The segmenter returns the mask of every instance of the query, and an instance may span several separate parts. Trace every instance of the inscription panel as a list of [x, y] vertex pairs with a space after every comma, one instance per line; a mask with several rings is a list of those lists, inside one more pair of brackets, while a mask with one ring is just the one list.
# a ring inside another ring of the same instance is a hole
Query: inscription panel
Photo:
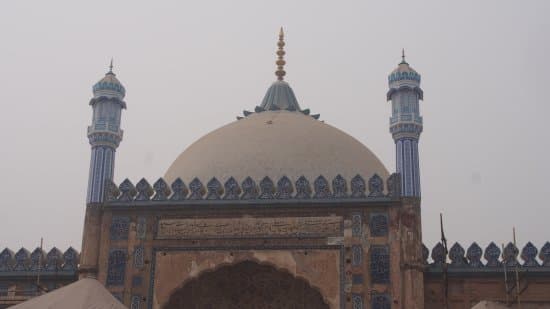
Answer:
[[225, 238], [236, 237], [240, 238], [269, 237], [318, 237], [337, 236], [341, 234], [343, 222], [341, 217], [283, 217], [281, 218], [241, 218], [219, 219], [162, 219], [158, 221], [157, 239], [186, 239], [209, 238]]

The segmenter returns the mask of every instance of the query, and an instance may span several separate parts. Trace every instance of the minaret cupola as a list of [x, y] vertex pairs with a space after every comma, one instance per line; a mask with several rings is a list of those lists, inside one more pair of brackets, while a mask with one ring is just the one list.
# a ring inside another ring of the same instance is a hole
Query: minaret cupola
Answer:
[[115, 73], [113, 73], [113, 65], [112, 60], [109, 67], [109, 70], [102, 79], [93, 86], [93, 90], [94, 98], [104, 97], [113, 98], [117, 98], [121, 100], [125, 97], [125, 89], [124, 87], [117, 78]]

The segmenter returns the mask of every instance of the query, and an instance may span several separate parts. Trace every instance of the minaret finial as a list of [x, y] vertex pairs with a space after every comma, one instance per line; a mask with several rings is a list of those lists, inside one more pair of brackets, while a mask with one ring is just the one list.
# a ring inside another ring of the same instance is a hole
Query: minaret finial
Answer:
[[110, 63], [109, 68], [109, 72], [107, 73], [113, 74], [113, 70], [112, 72], [113, 66], [113, 59], [112, 57]]
[[279, 40], [277, 44], [278, 46], [278, 51], [275, 53], [279, 56], [276, 62], [277, 66], [277, 70], [274, 75], [276, 75], [278, 80], [281, 81], [283, 80], [286, 73], [284, 70], [284, 66], [286, 63], [284, 59], [285, 52], [284, 49], [285, 44], [284, 39], [284, 34], [282, 26], [280, 29], [279, 36]]
[[405, 59], [405, 50], [403, 47], [402, 52], [402, 61], [401, 63], [405, 64], [407, 63]]

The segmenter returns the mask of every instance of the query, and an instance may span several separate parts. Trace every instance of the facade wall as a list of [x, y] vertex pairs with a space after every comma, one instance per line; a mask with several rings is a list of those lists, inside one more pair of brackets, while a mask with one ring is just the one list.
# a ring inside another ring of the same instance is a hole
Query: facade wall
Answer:
[[[271, 266], [305, 280], [313, 287], [319, 290], [330, 308], [381, 308], [386, 304], [397, 304], [392, 308], [404, 308], [411, 290], [403, 289], [401, 282], [409, 280], [401, 271], [403, 242], [416, 243], [402, 237], [412, 232], [400, 232], [402, 216], [401, 201], [384, 197], [376, 199], [360, 201], [327, 200], [316, 203], [312, 200], [305, 204], [290, 201], [270, 205], [270, 201], [252, 203], [197, 201], [152, 203], [126, 202], [112, 202], [107, 204], [102, 216], [97, 278], [116, 296], [131, 308], [162, 308], [174, 291], [205, 272], [243, 261], [251, 261]], [[413, 220], [414, 237], [419, 245], [412, 251], [421, 252], [418, 218]]]
[[[504, 274], [499, 274], [470, 276], [465, 274], [458, 277], [450, 277], [448, 283], [448, 300], [450, 309], [469, 309], [481, 301], [486, 300], [514, 304], [515, 300], [516, 290], [512, 288], [513, 284], [513, 280], [509, 281], [509, 294], [506, 293]], [[550, 276], [538, 276], [523, 276], [520, 285], [522, 308], [526, 309], [531, 308], [550, 308]], [[433, 278], [426, 278], [425, 285], [425, 293], [426, 309], [438, 309], [443, 308], [443, 292], [444, 282], [440, 276]]]

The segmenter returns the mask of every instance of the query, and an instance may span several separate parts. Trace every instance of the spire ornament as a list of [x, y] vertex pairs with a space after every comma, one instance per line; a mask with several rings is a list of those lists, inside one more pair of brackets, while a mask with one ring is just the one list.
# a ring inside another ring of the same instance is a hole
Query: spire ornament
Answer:
[[112, 57], [110, 62], [109, 69], [109, 70], [107, 74], [113, 74], [114, 76], [113, 70], [112, 72], [113, 66], [113, 59]]
[[405, 59], [405, 51], [403, 47], [402, 52], [402, 60], [401, 64], [407, 64], [406, 60]]
[[284, 59], [285, 52], [284, 49], [285, 44], [284, 39], [284, 34], [282, 26], [280, 29], [279, 36], [279, 40], [277, 44], [278, 46], [278, 51], [275, 53], [279, 56], [276, 62], [277, 66], [277, 70], [275, 73], [276, 76], [279, 81], [283, 81], [286, 74], [284, 70], [284, 66], [286, 63]]

